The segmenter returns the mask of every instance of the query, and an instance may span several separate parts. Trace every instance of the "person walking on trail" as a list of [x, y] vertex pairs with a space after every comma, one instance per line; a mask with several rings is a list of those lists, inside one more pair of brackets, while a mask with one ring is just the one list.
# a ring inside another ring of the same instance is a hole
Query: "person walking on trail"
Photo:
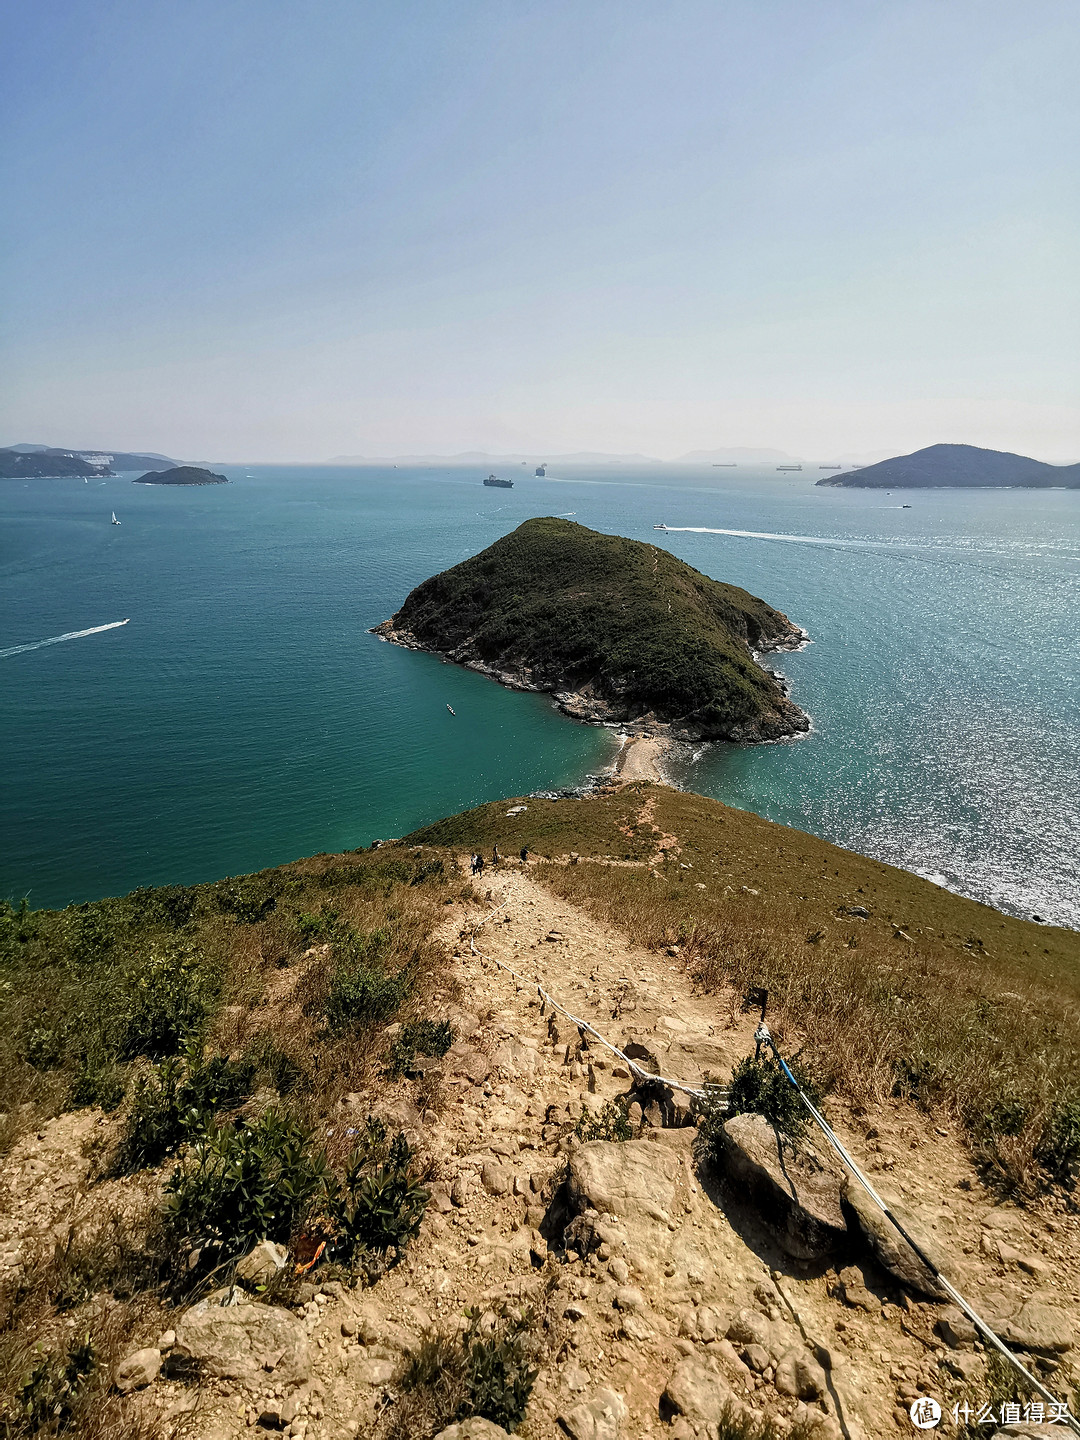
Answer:
[[499, 855], [497, 843], [493, 847], [492, 862], [496, 864], [499, 862]]
[[523, 865], [527, 863], [528, 857], [528, 846], [522, 846], [520, 852], [520, 858]]
[[478, 874], [482, 873], [485, 863], [482, 854], [477, 853], [476, 858], [476, 873]]

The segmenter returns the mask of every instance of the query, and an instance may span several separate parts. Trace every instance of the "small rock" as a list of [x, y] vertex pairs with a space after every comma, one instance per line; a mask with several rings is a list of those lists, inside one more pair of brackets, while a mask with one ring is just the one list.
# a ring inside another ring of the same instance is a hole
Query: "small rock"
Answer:
[[616, 1257], [609, 1262], [608, 1267], [609, 1274], [620, 1285], [626, 1285], [629, 1280], [629, 1265], [622, 1257]]
[[159, 1339], [156, 1347], [163, 1352], [169, 1350], [175, 1345], [176, 1339], [175, 1331], [171, 1329], [164, 1332]]
[[824, 1370], [808, 1352], [798, 1347], [792, 1347], [777, 1362], [774, 1384], [779, 1393], [805, 1400], [813, 1400], [826, 1393], [826, 1379]]
[[507, 1168], [492, 1162], [487, 1162], [482, 1166], [481, 1179], [485, 1189], [491, 1196], [500, 1197], [506, 1195], [511, 1187], [511, 1175]]
[[468, 1182], [464, 1176], [459, 1176], [453, 1181], [450, 1192], [450, 1197], [453, 1207], [463, 1208], [468, 1204], [469, 1194]]
[[464, 1421], [453, 1424], [436, 1436], [434, 1440], [510, 1440], [508, 1432], [493, 1422], [481, 1417], [473, 1417]]
[[619, 1440], [623, 1424], [628, 1414], [627, 1408], [621, 1396], [609, 1389], [603, 1387], [589, 1402], [583, 1402], [559, 1417], [559, 1422], [573, 1440]]
[[621, 1311], [629, 1311], [640, 1312], [646, 1309], [645, 1299], [641, 1291], [634, 1286], [620, 1286], [616, 1291], [614, 1298], [614, 1306]]
[[660, 1413], [663, 1418], [670, 1420], [676, 1417], [684, 1417], [687, 1421], [701, 1425], [717, 1424], [726, 1411], [738, 1406], [734, 1393], [719, 1371], [695, 1358], [687, 1357], [678, 1363], [668, 1380], [660, 1400]]
[[287, 1248], [265, 1238], [239, 1261], [236, 1268], [237, 1278], [249, 1284], [266, 1284], [276, 1276], [286, 1265], [288, 1258]]
[[750, 1369], [760, 1374], [768, 1368], [770, 1360], [768, 1352], [760, 1345], [752, 1343], [744, 1349], [743, 1358]]
[[114, 1376], [114, 1380], [118, 1390], [125, 1394], [135, 1390], [144, 1388], [156, 1380], [161, 1370], [162, 1358], [160, 1350], [156, 1348], [145, 1348], [131, 1353], [118, 1363]]
[[1002, 1328], [1002, 1339], [1018, 1348], [1043, 1354], [1062, 1353], [1072, 1348], [1074, 1341], [1069, 1318], [1063, 1311], [1045, 1301], [1033, 1299], [1026, 1302], [1015, 1316], [1006, 1322]]
[[956, 1350], [973, 1345], [977, 1337], [975, 1326], [957, 1306], [950, 1305], [941, 1312], [936, 1321], [934, 1328], [939, 1337], [952, 1349]]

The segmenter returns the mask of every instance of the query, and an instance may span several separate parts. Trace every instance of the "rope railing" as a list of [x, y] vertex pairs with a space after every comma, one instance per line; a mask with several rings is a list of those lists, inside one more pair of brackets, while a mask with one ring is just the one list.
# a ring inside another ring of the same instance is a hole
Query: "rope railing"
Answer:
[[[968, 1319], [985, 1342], [1001, 1356], [1036, 1394], [1060, 1412], [1062, 1403], [1022, 1362], [947, 1278], [921, 1245], [909, 1232], [880, 1195], [836, 1135], [832, 1128], [801, 1087], [782, 1056], [763, 1019], [754, 1036], [759, 1047], [764, 1044], [771, 1049], [780, 1067], [807, 1110], [846, 1167], [944, 1291]], [[1066, 1404], [1064, 1415], [1058, 1416], [1075, 1434], [1080, 1435], [1080, 1421], [1070, 1413]]]

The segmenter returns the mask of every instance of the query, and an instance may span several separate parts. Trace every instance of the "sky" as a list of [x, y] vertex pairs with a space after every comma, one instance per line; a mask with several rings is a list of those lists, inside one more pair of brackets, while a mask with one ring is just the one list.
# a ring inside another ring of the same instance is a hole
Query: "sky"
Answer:
[[905, 452], [935, 442], [968, 442], [1068, 463], [1080, 459], [1080, 28], [1075, 0], [647, 0], [99, 0], [38, 0], [8, 9], [0, 58], [0, 442], [147, 449], [186, 459], [293, 461], [352, 454], [611, 451], [675, 458], [686, 451], [769, 445], [809, 458]]

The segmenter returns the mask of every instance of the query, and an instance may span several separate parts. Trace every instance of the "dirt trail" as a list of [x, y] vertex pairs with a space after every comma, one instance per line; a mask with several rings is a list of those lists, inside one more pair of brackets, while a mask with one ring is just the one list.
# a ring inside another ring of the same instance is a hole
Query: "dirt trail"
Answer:
[[[735, 993], [697, 994], [680, 955], [647, 951], [543, 888], [532, 866], [489, 867], [471, 899], [449, 906], [443, 930], [460, 1002], [444, 994], [458, 1038], [443, 1065], [441, 1089], [420, 1112], [408, 1082], [389, 1083], [376, 1111], [406, 1130], [433, 1162], [433, 1194], [419, 1239], [372, 1290], [351, 1290], [333, 1282], [307, 1298], [298, 1313], [311, 1348], [305, 1408], [286, 1430], [296, 1440], [336, 1440], [376, 1434], [400, 1353], [434, 1326], [453, 1326], [466, 1306], [546, 1305], [561, 1343], [541, 1370], [521, 1435], [529, 1440], [705, 1435], [661, 1416], [661, 1398], [677, 1366], [690, 1362], [785, 1427], [798, 1415], [819, 1418], [821, 1440], [912, 1434], [906, 1407], [918, 1393], [948, 1401], [966, 1375], [971, 1393], [982, 1384], [983, 1356], [969, 1344], [953, 1350], [933, 1333], [941, 1308], [904, 1298], [861, 1253], [842, 1254], [830, 1263], [801, 1263], [784, 1255], [745, 1196], [699, 1178], [691, 1155], [694, 1127], [643, 1129], [641, 1141], [600, 1145], [604, 1153], [652, 1156], [665, 1217], [629, 1211], [594, 1255], [560, 1251], [549, 1209], [577, 1145], [574, 1122], [631, 1088], [626, 1070], [595, 1048], [582, 1064], [576, 1028], [542, 1013], [533, 979], [621, 1048], [636, 1040], [656, 1058], [662, 1073], [698, 1085], [707, 1070], [724, 1078], [753, 1047], [754, 1016], [744, 1013]], [[1029, 1298], [1053, 1302], [1080, 1336], [1080, 1237], [1076, 1228], [990, 1201], [957, 1138], [899, 1102], [859, 1116], [830, 1103], [830, 1117], [860, 1163], [916, 1214], [949, 1258], [952, 1279], [990, 1314], [1011, 1315]], [[192, 1435], [211, 1440], [269, 1433], [253, 1426], [284, 1392], [270, 1374], [255, 1384], [208, 1380], [195, 1392], [178, 1381], [159, 1380], [142, 1394], [150, 1414], [186, 1413]], [[64, 1116], [6, 1157], [2, 1179], [12, 1205], [0, 1262], [15, 1261], [19, 1236], [34, 1220], [47, 1173], [58, 1197], [83, 1175], [81, 1158], [64, 1170], [61, 1150], [99, 1122]], [[827, 1384], [817, 1400], [781, 1393], [777, 1364], [724, 1336], [745, 1311], [825, 1358]], [[628, 1412], [619, 1429], [589, 1432], [577, 1409], [604, 1386], [621, 1396]], [[48, 1206], [33, 1228], [56, 1222], [56, 1209]], [[1047, 1354], [1047, 1373], [1068, 1356]], [[529, 978], [515, 981], [493, 958]], [[363, 1118], [346, 1107], [343, 1124]]]

